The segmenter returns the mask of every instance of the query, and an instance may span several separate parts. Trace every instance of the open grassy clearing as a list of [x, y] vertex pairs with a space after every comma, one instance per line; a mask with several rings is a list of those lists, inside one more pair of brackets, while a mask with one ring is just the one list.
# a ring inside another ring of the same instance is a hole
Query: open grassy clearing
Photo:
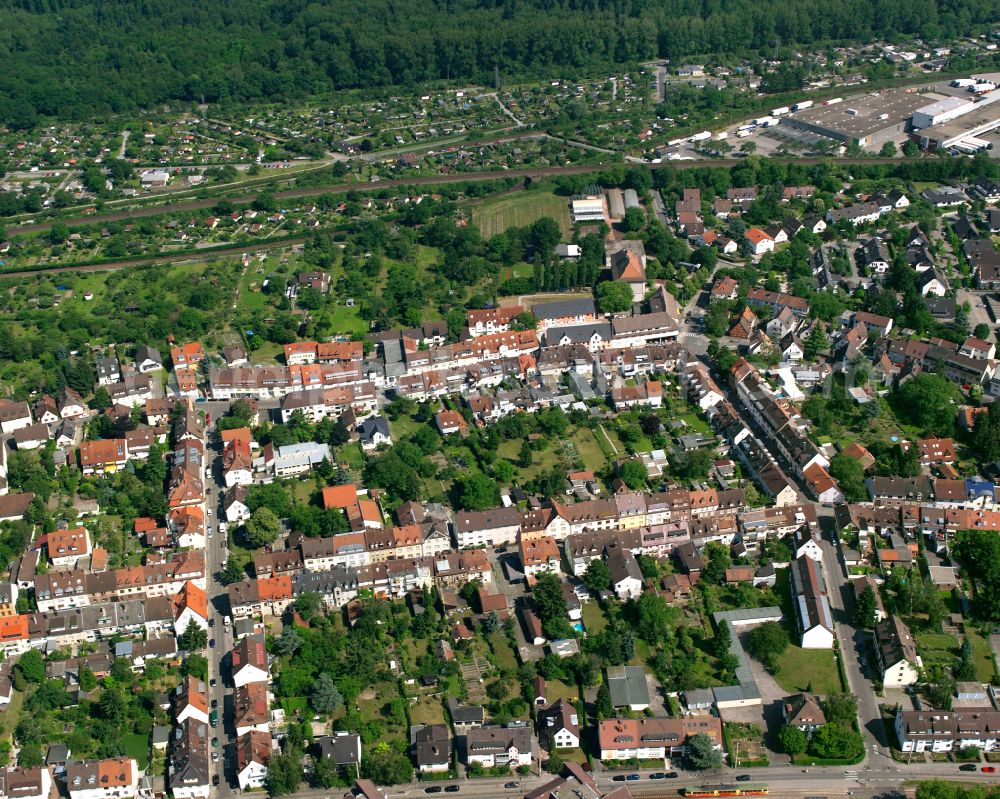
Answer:
[[479, 228], [485, 239], [501, 233], [509, 228], [526, 226], [545, 216], [553, 218], [559, 225], [564, 237], [569, 235], [571, 228], [568, 202], [565, 198], [549, 193], [527, 191], [496, 199], [479, 205], [473, 212], [473, 221]]
[[135, 759], [140, 770], [145, 770], [149, 764], [149, 759], [150, 745], [148, 736], [140, 734], [128, 734], [123, 736], [121, 742], [126, 754]]
[[505, 634], [501, 632], [497, 632], [490, 636], [489, 641], [492, 650], [497, 660], [497, 664], [501, 669], [515, 671], [518, 666], [517, 660], [515, 654], [508, 641]]
[[601, 632], [607, 625], [607, 619], [599, 604], [594, 600], [582, 603], [582, 619], [586, 632], [591, 635], [595, 635]]
[[[921, 657], [926, 664], [937, 663], [950, 667], [958, 660], [963, 639], [946, 634], [920, 633], [915, 636]], [[992, 651], [988, 642], [974, 631], [968, 631], [966, 634], [970, 640], [973, 650], [973, 657], [978, 680], [985, 683], [991, 681], [995, 672]]]
[[588, 470], [598, 472], [606, 466], [607, 460], [593, 432], [588, 428], [579, 428], [570, 439], [574, 446], [578, 455]]
[[418, 701], [410, 706], [410, 716], [412, 724], [422, 724], [426, 725], [435, 724], [445, 724], [443, 707], [439, 698], [428, 696], [420, 698]]
[[827, 695], [842, 691], [839, 675], [832, 650], [808, 650], [791, 644], [780, 659], [780, 665], [774, 676], [779, 685], [790, 693], [810, 690], [820, 695]]

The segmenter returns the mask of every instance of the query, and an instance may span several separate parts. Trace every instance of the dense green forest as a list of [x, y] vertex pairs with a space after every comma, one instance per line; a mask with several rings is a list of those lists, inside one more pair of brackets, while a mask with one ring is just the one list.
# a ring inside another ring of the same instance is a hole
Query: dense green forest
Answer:
[[968, 33], [1000, 19], [1000, 5], [993, 0], [759, 0], [343, 0], [320, 2], [308, 0], [7, 0], [0, 0], [0, 56], [5, 78], [0, 84], [0, 121], [13, 126], [30, 126], [38, 116], [83, 117], [150, 106], [172, 100], [219, 102], [306, 97], [340, 89], [403, 85], [438, 79], [491, 81], [495, 65], [507, 76], [540, 76], [658, 57], [677, 58], [696, 53], [729, 53], [830, 40], [866, 41], [915, 33], [931, 38]]

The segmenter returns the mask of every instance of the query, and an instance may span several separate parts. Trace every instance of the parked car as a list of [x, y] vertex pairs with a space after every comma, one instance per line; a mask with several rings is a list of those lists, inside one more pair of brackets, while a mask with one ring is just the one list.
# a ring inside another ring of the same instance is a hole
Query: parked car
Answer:
[[220, 782], [220, 778], [219, 774], [214, 774], [212, 782], [213, 786], [219, 786]]
[[443, 791], [442, 786], [431, 786], [424, 789], [425, 794], [430, 794], [439, 793]]
[[977, 766], [972, 763], [968, 763], [960, 766], [960, 771], [971, 772], [977, 771]]
[[666, 774], [663, 772], [654, 772], [648, 775], [649, 780], [661, 780], [666, 778]]
[[996, 773], [997, 771], [996, 767], [987, 765], [982, 767], [982, 772], [992, 774]]
[[640, 780], [640, 775], [636, 773], [634, 773], [626, 776], [626, 780], [631, 781], [635, 781]]
[[619, 782], [624, 782], [626, 778], [625, 775], [616, 775], [612, 777], [612, 781]]
[[504, 788], [507, 789], [515, 789], [519, 787], [519, 783], [517, 782], [507, 782], [509, 783], [505, 783]]
[[668, 779], [674, 779], [679, 777], [677, 776], [679, 776], [677, 772], [669, 772], [664, 776]]
[[748, 782], [752, 779], [750, 775], [742, 774], [744, 775], [738, 775], [735, 779], [739, 782]]
[[444, 788], [444, 792], [454, 793], [459, 792], [461, 786], [455, 785], [449, 785]]

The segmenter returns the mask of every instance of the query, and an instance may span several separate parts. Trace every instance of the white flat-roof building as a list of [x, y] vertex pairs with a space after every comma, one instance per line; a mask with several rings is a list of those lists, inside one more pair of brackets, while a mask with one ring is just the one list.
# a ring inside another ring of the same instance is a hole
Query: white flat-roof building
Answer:
[[958, 97], [947, 97], [915, 110], [912, 119], [912, 126], [916, 129], [923, 129], [937, 124], [941, 124], [971, 111], [975, 104], [972, 100]]

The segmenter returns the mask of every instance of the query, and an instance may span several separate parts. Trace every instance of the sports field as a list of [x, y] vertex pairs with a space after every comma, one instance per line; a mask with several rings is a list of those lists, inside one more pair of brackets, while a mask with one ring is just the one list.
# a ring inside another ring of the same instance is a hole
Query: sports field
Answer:
[[501, 197], [484, 203], [476, 207], [473, 213], [473, 220], [485, 239], [500, 233], [511, 227], [522, 227], [530, 224], [544, 216], [548, 216], [557, 221], [564, 236], [568, 236], [571, 229], [568, 200], [548, 192], [527, 191]]

